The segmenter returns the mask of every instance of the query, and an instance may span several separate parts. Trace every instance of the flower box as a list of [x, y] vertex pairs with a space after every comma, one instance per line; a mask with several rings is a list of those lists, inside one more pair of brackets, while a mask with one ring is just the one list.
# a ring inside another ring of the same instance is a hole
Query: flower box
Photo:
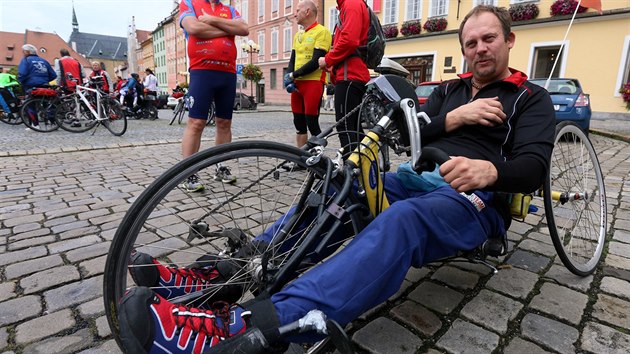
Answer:
[[382, 26], [383, 33], [386, 39], [387, 38], [393, 38], [397, 37], [399, 32], [396, 24], [388, 24]]
[[[574, 0], [557, 0], [550, 6], [550, 15], [555, 16], [570, 15], [574, 13], [577, 6], [578, 6], [578, 2]], [[580, 6], [577, 12], [580, 13], [587, 11], [587, 8]]]
[[627, 82], [626, 84], [622, 86], [622, 87], [619, 91], [626, 106], [626, 109], [630, 111], [630, 82]]
[[420, 20], [411, 20], [409, 21], [403, 22], [402, 26], [401, 27], [401, 31], [400, 31], [403, 36], [408, 36], [420, 34], [422, 29]]
[[445, 30], [448, 24], [446, 18], [440, 18], [442, 17], [438, 18], [431, 18], [426, 21], [423, 27], [423, 28], [429, 32], [436, 32]]
[[539, 13], [539, 9], [537, 5], [532, 3], [525, 4], [521, 4], [511, 5], [509, 9], [510, 14], [513, 22], [532, 20], [538, 17]]

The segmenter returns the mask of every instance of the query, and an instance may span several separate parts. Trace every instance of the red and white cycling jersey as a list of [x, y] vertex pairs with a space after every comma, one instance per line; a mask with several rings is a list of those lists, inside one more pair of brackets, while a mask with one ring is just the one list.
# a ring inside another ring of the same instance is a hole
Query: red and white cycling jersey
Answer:
[[[237, 48], [236, 48], [233, 35], [213, 38], [200, 38], [190, 34], [186, 33], [188, 44], [188, 54], [190, 62], [190, 70], [212, 70], [236, 73], [236, 66]], [[183, 0], [180, 4], [180, 9], [179, 24], [181, 25], [183, 19], [188, 16], [194, 16], [198, 18], [202, 11], [209, 15], [215, 16], [228, 19], [240, 19], [241, 17], [237, 10], [230, 6], [225, 6], [219, 1], [214, 1], [214, 10], [210, 1], [202, 0]]]

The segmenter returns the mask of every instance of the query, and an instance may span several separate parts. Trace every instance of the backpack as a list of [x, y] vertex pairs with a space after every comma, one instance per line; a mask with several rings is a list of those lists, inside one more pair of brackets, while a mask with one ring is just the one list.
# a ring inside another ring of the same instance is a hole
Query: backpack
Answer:
[[384, 55], [386, 43], [385, 42], [385, 38], [380, 21], [371, 9], [366, 3], [367, 11], [368, 9], [370, 23], [369, 25], [367, 42], [365, 46], [360, 46], [357, 50], [358, 54], [365, 63], [369, 69], [375, 69], [379, 66]]

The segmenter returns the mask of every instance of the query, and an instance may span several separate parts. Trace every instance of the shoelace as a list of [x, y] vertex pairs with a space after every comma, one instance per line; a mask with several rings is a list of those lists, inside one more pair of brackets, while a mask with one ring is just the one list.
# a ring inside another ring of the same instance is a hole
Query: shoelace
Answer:
[[[203, 310], [182, 306], [178, 306], [172, 310], [178, 330], [189, 326], [194, 333], [201, 333], [205, 334], [208, 340], [215, 336], [219, 336], [223, 339], [229, 336], [230, 311], [229, 306], [226, 302], [219, 301], [212, 305], [213, 310]], [[217, 317], [221, 319], [222, 326], [218, 326], [216, 319]]]
[[203, 278], [211, 275], [212, 271], [211, 269], [197, 270], [193, 269], [189, 269], [183, 268], [185, 269], [166, 267], [172, 274], [181, 276], [185, 279], [190, 277], [194, 280], [197, 280], [203, 283], [208, 283], [206, 282], [210, 281]]

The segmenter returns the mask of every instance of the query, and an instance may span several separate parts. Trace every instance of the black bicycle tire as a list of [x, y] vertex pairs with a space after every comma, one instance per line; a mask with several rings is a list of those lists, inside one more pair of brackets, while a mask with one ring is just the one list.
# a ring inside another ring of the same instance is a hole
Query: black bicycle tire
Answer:
[[[103, 121], [102, 122], [109, 131], [115, 136], [122, 136], [126, 132], [128, 125], [127, 117], [122, 108], [117, 102], [106, 102], [103, 106], [107, 113], [108, 119]], [[120, 130], [114, 130], [110, 124], [110, 122], [112, 119], [110, 109], [113, 109], [118, 116], [119, 117], [114, 119], [122, 121], [123, 128]]]
[[52, 119], [55, 123], [55, 127], [49, 130], [43, 130], [38, 127], [34, 126], [28, 117], [26, 110], [28, 109], [28, 107], [34, 104], [37, 105], [36, 111], [39, 111], [39, 109], [44, 102], [50, 102], [50, 106], [52, 106], [58, 98], [54, 97], [43, 96], [41, 97], [32, 97], [26, 100], [22, 106], [20, 110], [20, 115], [24, 124], [29, 128], [34, 131], [47, 133], [59, 129], [59, 125], [54, 117]]
[[[585, 200], [573, 202], [585, 206], [579, 213], [575, 213], [580, 220], [588, 215], [583, 210], [587, 209], [589, 203], [599, 203], [599, 215], [597, 243], [592, 255], [586, 263], [582, 264], [575, 261], [565, 246], [565, 230], [562, 236], [558, 231], [561, 226], [556, 219], [554, 209], [554, 202], [552, 198], [552, 184], [555, 154], [552, 155], [552, 161], [543, 186], [543, 198], [548, 229], [555, 249], [562, 262], [569, 271], [579, 276], [586, 276], [592, 274], [596, 269], [602, 257], [606, 237], [607, 217], [605, 187], [603, 176], [596, 153], [592, 144], [581, 128], [572, 122], [565, 121], [557, 125], [554, 140], [554, 152], [560, 148], [559, 144], [565, 133], [574, 134], [579, 138], [579, 143], [584, 145], [592, 162], [597, 186], [596, 200], [592, 202]], [[579, 181], [570, 180], [566, 189], [573, 187], [581, 187]], [[573, 227], [567, 236], [573, 239], [573, 232], [580, 221], [572, 223]], [[583, 165], [579, 174], [585, 176]], [[584, 238], [576, 235], [577, 239]], [[564, 214], [560, 210], [559, 215]]]
[[180, 113], [183, 108], [183, 100], [180, 100], [175, 107], [173, 115], [169, 123], [169, 125], [172, 125], [177, 118], [178, 114]]
[[16, 125], [23, 124], [23, 120], [20, 115], [19, 112], [15, 113], [13, 113], [14, 119], [8, 119], [8, 113], [1, 111], [0, 114], [0, 121], [10, 125]]
[[[172, 187], [181, 181], [181, 176], [189, 173], [201, 164], [207, 164], [247, 156], [267, 156], [298, 163], [305, 167], [303, 157], [308, 156], [306, 152], [291, 146], [274, 142], [260, 141], [244, 141], [227, 144], [223, 144], [200, 152], [180, 162], [165, 172], [146, 188], [129, 209], [118, 228], [112, 242], [106, 261], [104, 272], [103, 293], [107, 318], [115, 340], [121, 345], [118, 331], [117, 308], [119, 301], [123, 294], [126, 286], [123, 282], [126, 281], [127, 263], [128, 256], [135, 243], [135, 237], [144, 223], [145, 218], [153, 211], [154, 206], [158, 204], [162, 197], [168, 194]], [[353, 221], [352, 226], [357, 233], [359, 229], [355, 223], [355, 215], [350, 215]], [[324, 173], [322, 168], [309, 168], [320, 174]], [[358, 203], [352, 194], [348, 199], [350, 203]], [[317, 352], [325, 350], [326, 346], [320, 345]], [[334, 180], [333, 185], [337, 186], [340, 180]]]
[[149, 120], [154, 120], [158, 119], [158, 108], [153, 105], [149, 105], [151, 106], [147, 107], [147, 116]]
[[178, 125], [182, 125], [181, 124], [183, 121], [184, 117], [186, 113], [186, 110], [185, 105], [183, 105], [179, 112], [177, 120], [178, 120]]
[[[86, 122], [86, 124], [79, 127], [74, 127], [70, 125], [64, 123], [66, 119], [62, 119], [61, 116], [66, 113], [64, 105], [60, 104], [57, 108], [55, 115], [55, 118], [59, 127], [64, 130], [73, 133], [82, 133], [88, 131], [96, 126], [99, 122], [91, 116], [91, 111], [88, 116], [87, 112], [82, 114], [82, 117], [78, 118], [77, 120]], [[60, 99], [63, 104], [64, 99], [71, 104], [75, 104], [78, 103], [82, 107], [83, 111], [87, 109], [84, 102], [80, 100], [78, 102], [73, 100], [75, 99], [71, 96], [67, 96]], [[84, 114], [87, 116], [87, 119], [83, 117]], [[74, 106], [72, 109], [75, 110]]]

